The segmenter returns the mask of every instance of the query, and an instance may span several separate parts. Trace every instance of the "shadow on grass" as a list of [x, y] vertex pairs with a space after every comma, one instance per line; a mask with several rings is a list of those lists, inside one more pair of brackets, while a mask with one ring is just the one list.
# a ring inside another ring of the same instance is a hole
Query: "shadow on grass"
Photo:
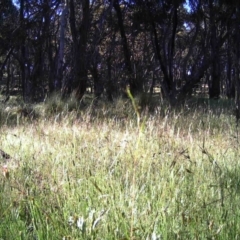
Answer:
[[[97, 119], [102, 121], [109, 120], [123, 119], [123, 121], [136, 118], [134, 109], [129, 98], [121, 98], [115, 99], [112, 103], [103, 98], [98, 99], [94, 99], [93, 95], [89, 94], [85, 95], [82, 101], [78, 102], [75, 98], [62, 99], [60, 95], [55, 94], [47, 98], [45, 102], [36, 104], [25, 104], [17, 97], [11, 96], [10, 100], [5, 104], [0, 104], [0, 126], [6, 125], [9, 126], [15, 126], [21, 124], [30, 123], [37, 120], [46, 119], [65, 119], [70, 114], [72, 118], [78, 119], [87, 114], [91, 120]], [[185, 102], [183, 105], [176, 108], [171, 108], [167, 102], [162, 100], [161, 99], [158, 93], [151, 95], [147, 93], [135, 97], [138, 109], [142, 116], [148, 117], [149, 116], [158, 116], [163, 117], [167, 116], [175, 118], [177, 116], [183, 116], [184, 118], [198, 114], [201, 116], [213, 116], [218, 117], [224, 115], [226, 116], [233, 115], [234, 111], [234, 101], [226, 99], [212, 100], [205, 98], [193, 97]]]
[[230, 193], [234, 195], [235, 194], [240, 194], [240, 166], [239, 166], [235, 168], [230, 170], [228, 168], [223, 174], [223, 180], [225, 184], [224, 184], [226, 189], [227, 188]]

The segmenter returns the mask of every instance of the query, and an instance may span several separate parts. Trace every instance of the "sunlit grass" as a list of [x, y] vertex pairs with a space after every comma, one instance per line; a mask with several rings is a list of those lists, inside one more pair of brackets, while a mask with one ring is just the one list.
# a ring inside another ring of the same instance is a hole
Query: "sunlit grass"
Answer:
[[[8, 125], [5, 120], [0, 131], [0, 148], [12, 156], [12, 160], [3, 169], [0, 178], [0, 237], [4, 239], [168, 239], [238, 239], [240, 230], [239, 194], [240, 190], [238, 136], [235, 121], [228, 108], [205, 106], [189, 105], [177, 110], [167, 108], [162, 105], [149, 112], [142, 110], [138, 127], [136, 115], [129, 100], [120, 99], [112, 105], [107, 105], [102, 102], [85, 107], [73, 108], [67, 112], [65, 104], [53, 114], [48, 113], [53, 105], [36, 107], [43, 116], [36, 119], [20, 119], [19, 123]], [[13, 114], [11, 121], [15, 119]]]

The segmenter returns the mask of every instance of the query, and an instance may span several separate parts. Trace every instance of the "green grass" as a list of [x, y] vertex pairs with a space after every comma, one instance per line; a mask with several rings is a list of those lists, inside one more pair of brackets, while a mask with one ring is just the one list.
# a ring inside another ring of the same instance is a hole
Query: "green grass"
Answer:
[[140, 121], [136, 116], [130, 100], [120, 99], [110, 106], [101, 101], [78, 107], [71, 101], [71, 109], [59, 101], [51, 101], [43, 105], [33, 106], [38, 118], [22, 118], [14, 113], [6, 113], [5, 108], [1, 108], [0, 148], [12, 155], [12, 160], [0, 170], [5, 174], [0, 174], [0, 239], [7, 239], [122, 239], [240, 239], [240, 172], [238, 135], [232, 109], [226, 104], [192, 102], [181, 108], [171, 110], [163, 105], [158, 105], [150, 112], [140, 109]]

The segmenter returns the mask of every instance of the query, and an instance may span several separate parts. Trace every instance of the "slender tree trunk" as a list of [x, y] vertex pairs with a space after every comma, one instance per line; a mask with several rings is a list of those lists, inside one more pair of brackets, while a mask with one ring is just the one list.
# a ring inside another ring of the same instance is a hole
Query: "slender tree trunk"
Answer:
[[113, 100], [113, 95], [112, 95], [114, 90], [113, 89], [112, 74], [111, 56], [108, 56], [107, 61], [107, 84], [106, 88], [107, 98], [111, 103]]
[[136, 94], [137, 92], [141, 92], [141, 84], [138, 84], [136, 80], [134, 77], [133, 71], [131, 63], [131, 55], [128, 44], [124, 26], [122, 12], [118, 0], [114, 0], [113, 2], [113, 6], [116, 12], [118, 21], [118, 26], [119, 26], [122, 43], [123, 50], [126, 67], [128, 76], [128, 82], [130, 86], [130, 90], [132, 94]]
[[239, 76], [240, 72], [239, 66], [240, 62], [240, 35], [239, 31], [240, 21], [240, 2], [238, 2], [236, 8], [236, 20], [235, 31], [236, 35], [235, 42], [236, 46], [235, 63], [235, 75], [236, 91], [236, 95], [235, 99], [236, 105], [236, 116], [237, 124], [240, 118], [240, 74]]
[[233, 98], [234, 100], [235, 96], [235, 88], [233, 79], [232, 74], [232, 60], [230, 48], [230, 39], [228, 39], [227, 54], [227, 70], [226, 87], [226, 94], [229, 99]]
[[93, 78], [94, 84], [94, 94], [95, 98], [99, 98], [103, 92], [104, 88], [103, 90], [103, 85], [100, 79], [99, 73], [97, 67], [98, 66], [93, 66], [90, 70]]
[[173, 25], [172, 26], [172, 34], [171, 38], [169, 42], [168, 56], [169, 60], [168, 66], [169, 68], [168, 73], [169, 71], [169, 78], [171, 92], [175, 90], [175, 85], [173, 79], [174, 79], [173, 74], [173, 65], [175, 46], [175, 41], [176, 33], [178, 22], [178, 12], [177, 7], [174, 7], [172, 15], [173, 15], [172, 18]]
[[219, 99], [220, 95], [220, 69], [218, 59], [218, 55], [215, 60], [215, 61], [212, 62], [211, 75], [211, 79], [209, 89], [209, 98], [212, 99]]
[[153, 20], [152, 21], [152, 31], [153, 31], [155, 47], [156, 51], [156, 55], [160, 65], [163, 75], [163, 80], [160, 82], [162, 91], [163, 91], [163, 95], [167, 98], [170, 103], [171, 101], [170, 91], [172, 90], [171, 81], [170, 81], [168, 73], [166, 64], [163, 60], [160, 51], [160, 47], [159, 45], [157, 32], [155, 24]]
[[10, 86], [11, 79], [12, 77], [11, 64], [11, 58], [9, 58], [7, 68], [7, 74], [8, 74], [6, 86], [6, 96], [10, 95], [9, 94]]
[[217, 29], [214, 13], [213, 5], [212, 1], [209, 2], [210, 14], [210, 25], [211, 37], [210, 41], [212, 58], [211, 71], [211, 79], [209, 89], [209, 95], [210, 99], [219, 99], [220, 95], [220, 72], [219, 57], [220, 57], [218, 53], [219, 52], [218, 48]]
[[149, 90], [151, 96], [152, 96], [154, 92], [154, 88], [156, 83], [156, 78], [153, 72], [152, 75], [152, 80], [150, 88], [150, 92]]
[[48, 78], [48, 85], [49, 91], [51, 94], [54, 90], [54, 77], [55, 65], [53, 56], [53, 52], [52, 47], [51, 38], [49, 38], [47, 42], [48, 56], [48, 58], [50, 70]]
[[74, 71], [73, 84], [73, 88], [75, 91], [75, 95], [77, 99], [81, 100], [86, 90], [88, 78], [88, 70], [87, 49], [86, 51], [87, 46], [88, 34], [90, 26], [90, 11], [89, 0], [82, 0], [81, 7], [82, 5], [82, 21], [78, 30], [76, 26], [75, 9], [74, 1], [70, 0], [69, 4], [70, 14], [69, 18], [72, 37], [73, 39], [73, 65]]
[[[22, 87], [22, 92], [24, 101], [26, 101], [26, 87], [27, 83], [26, 76], [26, 65], [25, 67], [26, 59], [26, 55], [25, 38], [25, 34], [24, 34], [23, 35], [21, 41], [21, 60], [20, 66], [21, 64], [21, 69]], [[20, 18], [21, 30], [22, 32], [25, 33], [24, 16], [24, 4], [25, 0], [20, 0]]]
[[65, 33], [67, 17], [68, 9], [68, 7], [66, 3], [62, 11], [60, 21], [60, 26], [59, 43], [59, 47], [57, 61], [57, 70], [55, 79], [54, 84], [54, 89], [58, 91], [59, 90], [62, 88], [63, 67], [64, 53], [65, 34]]

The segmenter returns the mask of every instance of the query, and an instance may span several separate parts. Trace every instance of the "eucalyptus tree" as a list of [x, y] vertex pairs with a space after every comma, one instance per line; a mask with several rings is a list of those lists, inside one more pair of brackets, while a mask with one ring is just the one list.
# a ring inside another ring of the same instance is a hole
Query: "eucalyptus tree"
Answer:
[[53, 77], [51, 74], [54, 70], [53, 57], [55, 53], [53, 52], [54, 34], [58, 7], [61, 1], [57, 0], [53, 1], [47, 0], [42, 1], [34, 0], [28, 1], [24, 0], [20, 0], [19, 3], [18, 36], [18, 43], [16, 47], [14, 57], [18, 60], [21, 71], [22, 87], [23, 97], [25, 101], [34, 101], [43, 96], [43, 89], [45, 85], [49, 83], [51, 89]]
[[[226, 92], [227, 96], [231, 98], [235, 97], [236, 107], [236, 119], [239, 120], [240, 116], [240, 82], [239, 77], [240, 71], [239, 67], [240, 61], [240, 8], [240, 2], [232, 0], [220, 0], [215, 2], [214, 0], [215, 8], [219, 8], [217, 13], [214, 13], [218, 20], [222, 27], [220, 30], [218, 25], [217, 28], [217, 33], [222, 32], [223, 37], [217, 36], [217, 41], [220, 45], [221, 49], [219, 48], [221, 54], [219, 58], [223, 62], [219, 69], [219, 78], [225, 74], [226, 78], [225, 84]], [[216, 54], [213, 62], [213, 66], [214, 66], [216, 59]]]
[[[184, 24], [183, 16], [186, 16], [184, 5], [185, 1], [155, 1], [151, 0], [147, 1], [137, 0], [133, 2], [136, 4], [137, 10], [136, 14], [142, 16], [142, 20], [139, 19], [152, 34], [155, 54], [162, 72], [163, 77], [160, 81], [162, 91], [164, 96], [171, 104], [175, 104], [177, 102], [177, 98], [180, 93], [177, 86], [177, 81], [179, 81], [174, 73], [174, 70], [178, 61], [176, 57], [181, 58], [185, 50], [185, 61], [181, 61], [181, 65], [177, 68], [186, 67], [181, 72], [182, 77], [186, 80], [187, 76], [186, 72], [190, 72], [188, 61], [192, 54], [194, 47], [196, 38], [193, 33], [196, 26], [192, 24], [188, 32]], [[187, 45], [184, 50], [182, 49], [180, 55], [176, 49], [176, 43], [181, 41], [184, 37], [186, 42], [189, 41], [191, 45]], [[182, 90], [186, 95], [191, 88], [188, 83], [187, 88]], [[193, 41], [187, 39], [193, 34]], [[183, 32], [188, 33], [180, 36], [179, 32]], [[199, 33], [197, 28], [196, 30], [196, 35]]]
[[237, 122], [240, 118], [240, 65], [240, 32], [239, 34], [240, 28], [240, 2], [237, 2], [236, 5], [236, 10], [235, 14], [236, 18], [235, 29], [235, 37], [234, 35], [235, 48], [236, 52], [235, 53], [235, 69], [236, 87], [236, 116]]
[[[67, 23], [68, 7], [66, 2], [62, 4], [60, 11], [61, 13], [60, 12], [59, 34], [58, 39], [59, 37], [58, 44], [58, 48], [56, 62], [56, 70], [54, 78], [54, 84], [51, 84], [50, 87], [51, 90], [59, 90], [63, 87], [63, 88], [67, 86], [62, 86], [63, 80], [64, 61], [65, 53], [65, 38]], [[53, 62], [52, 58], [52, 54], [50, 52], [49, 57], [51, 59], [50, 62], [51, 64]], [[63, 93], [65, 92], [64, 90]]]
[[[94, 94], [96, 98], [100, 97], [104, 90], [104, 85], [108, 92], [109, 91], [106, 79], [104, 77], [106, 69], [106, 49], [108, 46], [109, 31], [107, 29], [109, 26], [108, 20], [112, 13], [113, 8], [113, 4], [103, 0], [96, 0], [91, 8], [93, 17], [92, 18], [92, 22], [90, 31], [89, 36], [89, 49], [88, 53], [89, 59], [89, 71], [93, 79]], [[111, 100], [111, 97], [108, 98]]]
[[235, 98], [236, 108], [236, 117], [237, 123], [240, 118], [240, 65], [240, 16], [240, 2], [238, 1], [228, 1], [222, 0], [223, 4], [233, 9], [232, 24], [232, 45], [233, 51], [232, 49], [233, 57], [232, 72], [234, 72], [234, 78], [236, 94]]
[[203, 7], [204, 11], [204, 20], [208, 29], [209, 34], [209, 53], [210, 51], [212, 61], [211, 61], [209, 70], [210, 74], [209, 85], [209, 97], [217, 99], [220, 97], [221, 89], [221, 85], [224, 85], [223, 76], [225, 75], [226, 65], [225, 67], [226, 62], [224, 59], [226, 55], [226, 45], [228, 40], [230, 35], [231, 37], [231, 32], [228, 25], [232, 23], [232, 17], [234, 12], [232, 6], [224, 4], [224, 2], [220, 1], [204, 1]]
[[[125, 29], [123, 16], [121, 7], [119, 1], [120, 0], [114, 0], [113, 3], [114, 8], [116, 12], [118, 23], [119, 31], [120, 31], [122, 47], [123, 51], [125, 64], [127, 73], [128, 80], [127, 83], [129, 84], [131, 92], [134, 94], [140, 90], [141, 86], [139, 83], [137, 83], [135, 78], [134, 77], [131, 60], [131, 51], [128, 43]], [[110, 2], [112, 1], [110, 0], [109, 0]]]
[[16, 17], [18, 14], [18, 12], [16, 8], [13, 4], [11, 0], [8, 0], [0, 2], [0, 82], [7, 64], [10, 64], [10, 58], [16, 44], [16, 36], [17, 30], [16, 21]]
[[220, 94], [221, 80], [226, 67], [224, 61], [226, 54], [225, 48], [227, 40], [231, 35], [230, 24], [232, 23], [233, 11], [232, 5], [222, 1], [211, 1], [191, 0], [187, 1], [188, 5], [186, 8], [186, 2], [181, 0], [163, 1], [165, 0], [158, 1], [150, 0], [146, 1], [140, 0], [131, 1], [135, 6], [135, 14], [139, 14], [139, 21], [144, 24], [146, 29], [150, 30], [152, 35], [155, 54], [158, 61], [163, 76], [160, 81], [162, 91], [165, 98], [173, 105], [182, 101], [192, 94], [193, 89], [204, 79], [208, 79], [209, 74], [209, 94], [210, 98], [219, 98]]
[[90, 1], [86, 0], [79, 1], [69, 0], [69, 22], [71, 31], [72, 43], [72, 47], [73, 63], [72, 65], [74, 73], [73, 77], [72, 86], [75, 92], [77, 99], [81, 99], [86, 91], [88, 79], [88, 69], [87, 50], [87, 46], [91, 22]]

